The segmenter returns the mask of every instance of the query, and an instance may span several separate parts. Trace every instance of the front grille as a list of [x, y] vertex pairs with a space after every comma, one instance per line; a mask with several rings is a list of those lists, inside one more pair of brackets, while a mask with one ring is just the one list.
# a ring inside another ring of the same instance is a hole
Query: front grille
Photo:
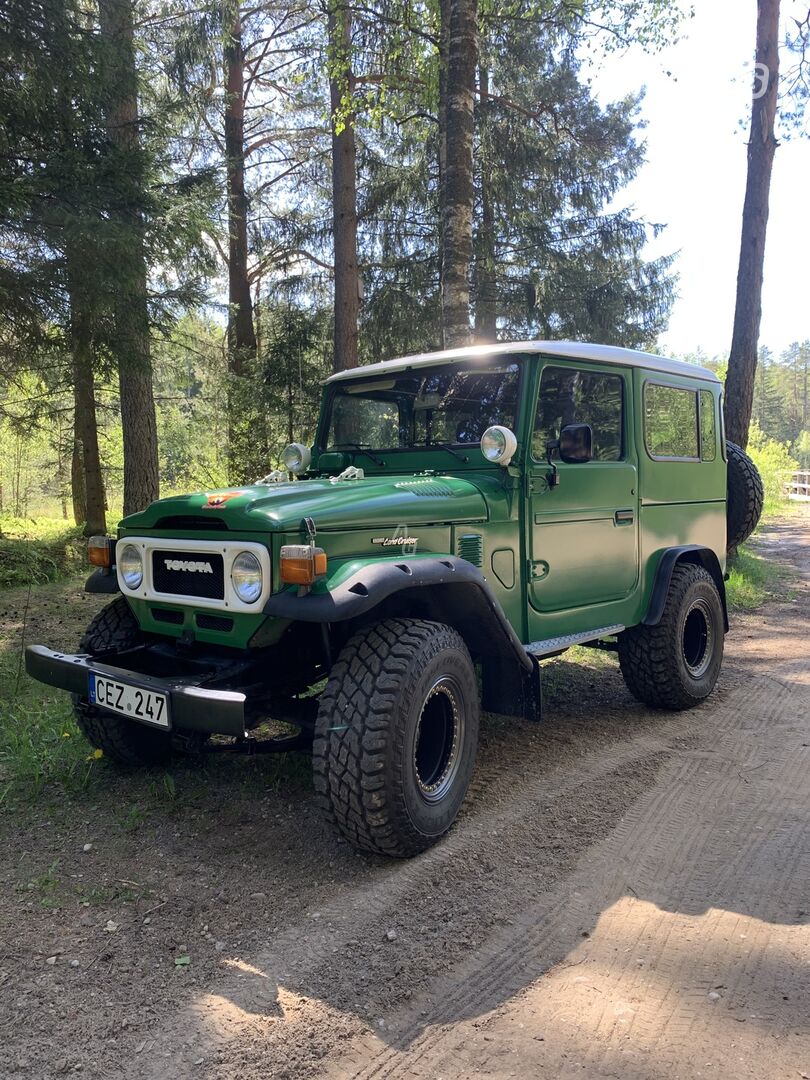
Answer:
[[190, 596], [214, 600], [224, 600], [224, 573], [223, 558], [221, 554], [204, 551], [180, 551], [154, 550], [152, 554], [153, 586], [156, 592], [181, 596]]
[[197, 627], [201, 629], [225, 632], [230, 632], [233, 627], [233, 619], [231, 618], [202, 613], [198, 613], [195, 617]]

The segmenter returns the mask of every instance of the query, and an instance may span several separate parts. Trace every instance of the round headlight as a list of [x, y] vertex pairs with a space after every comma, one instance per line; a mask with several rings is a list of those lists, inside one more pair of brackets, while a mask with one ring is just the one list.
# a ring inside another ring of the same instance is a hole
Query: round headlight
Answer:
[[242, 552], [234, 560], [231, 571], [231, 578], [235, 592], [241, 601], [248, 604], [256, 602], [262, 593], [263, 583], [263, 578], [261, 566], [256, 556], [249, 552]]
[[482, 453], [487, 460], [505, 466], [509, 464], [517, 449], [517, 438], [509, 428], [499, 425], [495, 425], [488, 428], [482, 435], [480, 444]]
[[299, 443], [291, 443], [283, 451], [282, 458], [286, 469], [292, 473], [296, 474], [306, 471], [311, 461], [311, 452], [309, 448]]
[[127, 588], [131, 590], [138, 590], [143, 580], [143, 561], [140, 553], [136, 547], [130, 544], [122, 549], [118, 558], [118, 568], [122, 579]]

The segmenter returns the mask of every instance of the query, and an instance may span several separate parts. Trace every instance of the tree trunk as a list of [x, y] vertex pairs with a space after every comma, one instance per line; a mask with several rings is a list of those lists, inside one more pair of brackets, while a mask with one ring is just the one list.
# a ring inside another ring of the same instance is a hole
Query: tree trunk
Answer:
[[248, 202], [245, 185], [245, 145], [244, 122], [245, 94], [241, 9], [237, 7], [224, 50], [226, 93], [224, 123], [229, 244], [228, 249], [228, 399], [227, 406], [228, 428], [228, 479], [232, 484], [249, 479], [251, 473], [266, 471], [266, 462], [261, 462], [251, 429], [256, 412], [249, 379], [254, 375], [257, 346], [248, 265], [248, 235], [247, 230]]
[[497, 298], [494, 211], [491, 187], [492, 151], [490, 126], [489, 71], [482, 65], [479, 69], [479, 99], [476, 108], [479, 136], [479, 173], [481, 200], [481, 219], [476, 235], [475, 280], [475, 342], [480, 343], [490, 343], [496, 341], [496, 302]]
[[[74, 436], [71, 463], [71, 486], [72, 504], [74, 521], [76, 525], [84, 525], [87, 521], [87, 504], [85, 486], [83, 452], [82, 443], [76, 426], [74, 423]], [[80, 409], [77, 400], [76, 388], [74, 385], [74, 417], [78, 417]]]
[[[56, 419], [57, 478], [60, 506], [63, 520], [67, 521], [69, 517], [68, 512], [67, 499], [69, 488], [67, 473], [68, 448], [66, 438], [64, 414], [60, 411]], [[72, 455], [72, 444], [76, 439], [71, 440], [71, 457]]]
[[439, 115], [447, 127], [444, 134], [446, 160], [443, 180], [441, 296], [442, 302], [442, 326], [444, 347], [467, 345], [471, 341], [469, 280], [473, 251], [473, 202], [474, 198], [473, 163], [474, 106], [478, 32], [477, 23], [477, 0], [451, 0], [442, 6], [442, 16], [447, 18], [446, 109]]
[[779, 0], [758, 0], [756, 63], [763, 66], [768, 74], [764, 93], [753, 100], [746, 189], [743, 212], [741, 244], [733, 334], [726, 385], [725, 421], [728, 438], [743, 447], [747, 446], [754, 391], [760, 323], [766, 235], [769, 212], [769, 193], [776, 142], [774, 129], [778, 92], [779, 40]]
[[116, 208], [127, 238], [118, 248], [121, 279], [116, 291], [115, 314], [115, 351], [118, 364], [124, 456], [124, 482], [123, 507], [125, 515], [139, 511], [159, 496], [157, 431], [153, 391], [146, 261], [143, 238], [143, 220], [137, 201], [146, 191], [138, 128], [137, 76], [135, 62], [131, 0], [98, 0], [102, 33], [107, 40], [110, 58], [109, 69], [107, 126], [110, 139], [119, 152], [119, 164], [127, 170], [133, 201]]
[[333, 233], [334, 257], [334, 345], [333, 368], [336, 373], [358, 364], [358, 324], [360, 297], [360, 285], [357, 255], [356, 143], [351, 99], [354, 89], [352, 65], [351, 14], [346, 5], [332, 7], [328, 19], [332, 145]]
[[79, 270], [69, 266], [71, 312], [70, 316], [74, 401], [74, 447], [72, 459], [72, 491], [74, 515], [77, 526], [84, 523], [84, 535], [106, 534], [105, 497], [98, 442], [96, 410], [94, 391], [92, 328], [83, 291], [77, 276]]
[[238, 8], [224, 52], [225, 62], [226, 97], [224, 118], [229, 239], [228, 274], [229, 298], [228, 333], [229, 357], [229, 371], [237, 377], [247, 374], [248, 363], [255, 355], [257, 346], [253, 320], [253, 311], [248, 269], [247, 215], [248, 207], [245, 185], [244, 98], [244, 55], [242, 37], [241, 15]]
[[439, 230], [437, 250], [438, 260], [437, 274], [441, 290], [441, 285], [444, 261], [443, 223], [445, 216], [446, 194], [447, 136], [447, 76], [449, 56], [450, 6], [451, 0], [439, 0], [440, 23], [439, 28], [439, 74], [438, 125], [438, 196]]

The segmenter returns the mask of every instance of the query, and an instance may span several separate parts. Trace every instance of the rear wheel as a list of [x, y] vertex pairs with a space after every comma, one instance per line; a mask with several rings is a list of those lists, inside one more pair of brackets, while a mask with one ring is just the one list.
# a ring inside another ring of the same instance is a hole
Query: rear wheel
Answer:
[[410, 857], [435, 843], [452, 826], [465, 796], [474, 765], [479, 725], [478, 687], [472, 662], [462, 637], [449, 626], [424, 620], [392, 619], [352, 636], [335, 663], [320, 702], [313, 752], [314, 783], [321, 807], [331, 821], [358, 848], [395, 857]]
[[[171, 735], [110, 712], [91, 706], [85, 699], [74, 696], [74, 712], [78, 726], [91, 744], [117, 763], [128, 766], [143, 766], [163, 763], [170, 757], [172, 744]], [[144, 637], [126, 600], [119, 596], [92, 620], [79, 646], [79, 652], [94, 656], [113, 657], [120, 652], [136, 647], [143, 642]]]
[[689, 708], [706, 698], [715, 686], [722, 663], [725, 630], [722, 603], [714, 580], [702, 566], [679, 564], [674, 569], [663, 614], [658, 624], [653, 626], [639, 625], [623, 632], [618, 639], [620, 667], [627, 686], [637, 699], [651, 706], [675, 710]]

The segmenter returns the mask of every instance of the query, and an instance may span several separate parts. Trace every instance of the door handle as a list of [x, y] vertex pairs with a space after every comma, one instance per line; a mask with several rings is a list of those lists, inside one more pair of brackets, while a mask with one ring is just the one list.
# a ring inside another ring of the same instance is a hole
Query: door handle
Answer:
[[614, 514], [614, 520], [617, 525], [628, 525], [633, 523], [634, 519], [634, 512], [631, 508], [627, 510], [617, 510]]

